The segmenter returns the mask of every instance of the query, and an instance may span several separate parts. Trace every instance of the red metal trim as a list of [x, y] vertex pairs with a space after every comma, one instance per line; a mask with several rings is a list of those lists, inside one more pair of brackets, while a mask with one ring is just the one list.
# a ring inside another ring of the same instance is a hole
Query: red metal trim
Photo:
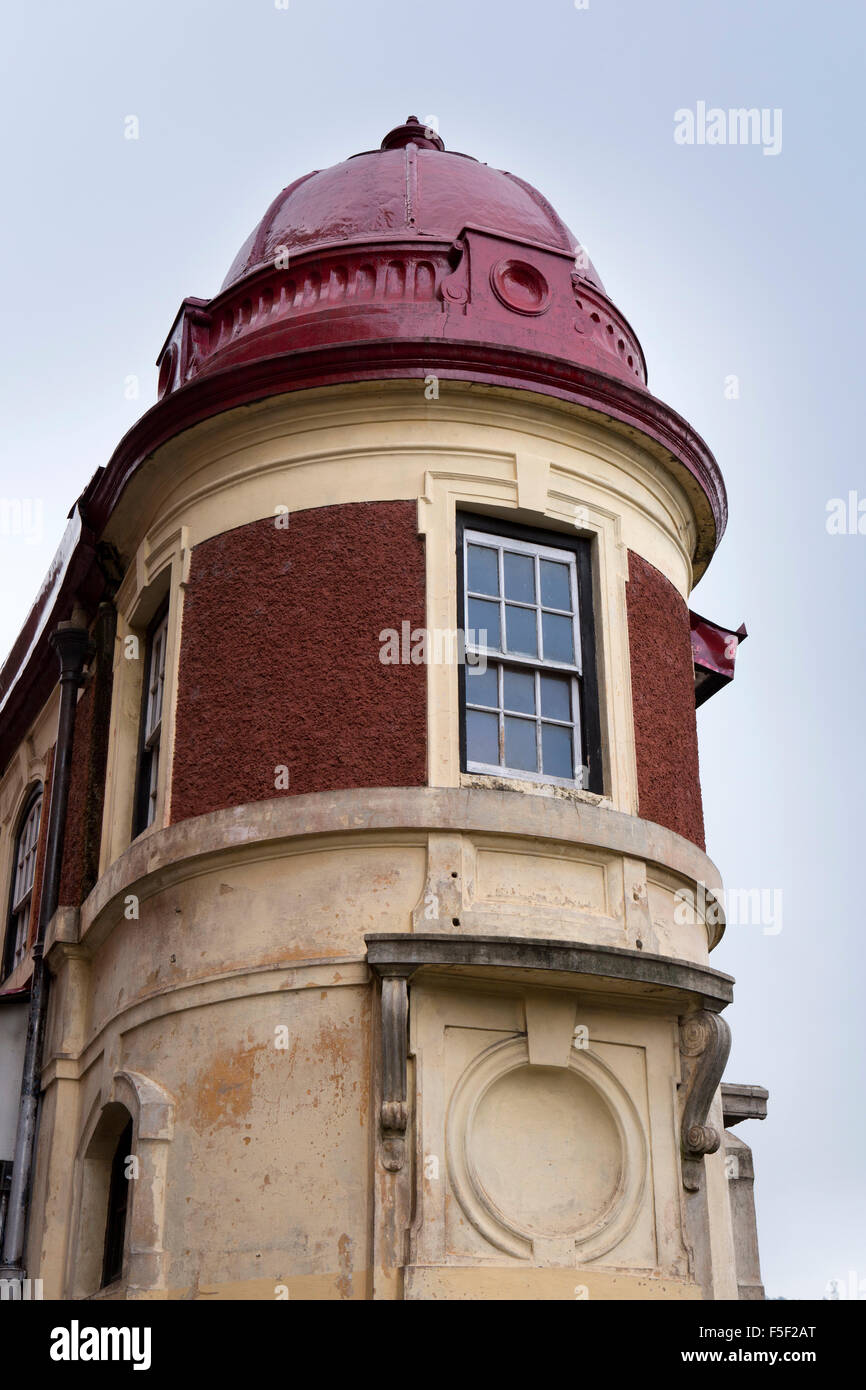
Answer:
[[100, 535], [123, 492], [145, 459], [169, 439], [198, 423], [230, 409], [278, 394], [357, 381], [418, 378], [434, 373], [443, 378], [531, 390], [600, 413], [627, 432], [637, 429], [669, 453], [672, 461], [696, 482], [708, 501], [714, 529], [698, 543], [697, 563], [707, 563], [723, 532], [727, 519], [727, 498], [720, 470], [707, 445], [679, 414], [641, 388], [574, 364], [484, 343], [403, 339], [349, 343], [279, 354], [204, 374], [173, 392], [150, 409], [123, 438], [83, 504], [88, 524]]
[[[0, 673], [0, 690], [7, 690], [18, 680], [8, 699], [0, 726], [0, 772], [4, 771], [9, 760], [39, 711], [48, 699], [58, 680], [57, 661], [50, 649], [51, 636], [58, 623], [69, 619], [76, 601], [93, 608], [101, 595], [104, 581], [96, 563], [96, 552], [93, 534], [86, 526], [82, 531], [59, 590], [46, 592], [31, 611], [23, 629]], [[50, 616], [33, 650], [28, 653], [30, 637], [47, 607]]]
[[13, 990], [4, 990], [0, 991], [0, 1004], [13, 1003], [24, 1003], [28, 1002], [31, 996], [31, 985], [29, 979], [24, 985], [20, 986]]
[[695, 672], [695, 685], [696, 705], [699, 706], [734, 678], [736, 656], [739, 645], [749, 635], [744, 624], [734, 631], [713, 623], [690, 610], [690, 633]]

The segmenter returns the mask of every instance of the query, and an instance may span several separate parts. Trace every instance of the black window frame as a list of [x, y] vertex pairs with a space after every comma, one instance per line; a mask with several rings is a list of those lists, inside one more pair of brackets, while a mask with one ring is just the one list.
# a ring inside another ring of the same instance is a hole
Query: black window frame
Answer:
[[[37, 801], [41, 802], [44, 809], [44, 784], [38, 781], [32, 788], [19, 815], [14, 842], [11, 866], [11, 878], [7, 906], [2, 958], [0, 981], [5, 981], [16, 967], [13, 959], [17, 930], [15, 902], [15, 889], [21, 840], [33, 809]], [[41, 820], [42, 808], [34, 848], [34, 877], [29, 891], [31, 908], [36, 887], [36, 863], [39, 839], [42, 829]], [[28, 935], [29, 935], [32, 916], [28, 921]]]
[[[155, 635], [169, 616], [169, 600], [167, 597], [158, 607], [146, 630], [140, 706], [135, 788], [133, 806], [132, 840], [136, 838], [149, 828], [151, 822], [147, 819], [149, 806], [151, 771], [154, 751], [147, 746], [147, 718], [149, 698], [150, 673]], [[162, 726], [157, 749], [162, 750]], [[161, 710], [160, 725], [164, 716], [164, 704]], [[165, 652], [167, 656], [168, 631], [166, 630], [166, 643]]]
[[[588, 537], [534, 527], [487, 515], [461, 510], [456, 515], [457, 547], [458, 625], [461, 632], [466, 633], [466, 592], [464, 566], [464, 538], [466, 530], [482, 532], [506, 541], [511, 539], [535, 546], [553, 547], [574, 554], [576, 563], [578, 595], [578, 623], [582, 653], [582, 671], [578, 681], [582, 763], [587, 769], [587, 783], [582, 789], [600, 795], [605, 795], [599, 698], [595, 616], [593, 542]], [[460, 766], [463, 773], [469, 772], [466, 737], [466, 665], [461, 662], [458, 671], [460, 715]], [[559, 779], [546, 778], [540, 773], [523, 779], [529, 785], [563, 785]], [[496, 773], [474, 772], [470, 775], [495, 777]], [[510, 773], [504, 768], [501, 777], [508, 781]]]

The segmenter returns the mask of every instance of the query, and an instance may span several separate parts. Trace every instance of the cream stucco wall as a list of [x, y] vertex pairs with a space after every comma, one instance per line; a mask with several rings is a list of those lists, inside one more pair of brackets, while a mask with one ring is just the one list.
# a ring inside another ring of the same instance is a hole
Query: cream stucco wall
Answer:
[[[407, 1158], [398, 1171], [382, 1150], [383, 1039], [378, 987], [366, 964], [365, 933], [579, 944], [706, 967], [721, 925], [677, 920], [676, 892], [721, 886], [716, 868], [692, 843], [638, 818], [625, 599], [628, 549], [639, 552], [688, 597], [696, 522], [689, 495], [650, 449], [548, 399], [441, 382], [439, 399], [427, 400], [422, 380], [285, 396], [219, 417], [185, 433], [150, 458], [122, 501], [106, 537], [130, 563], [121, 587], [100, 878], [81, 910], [56, 914], [48, 939], [53, 1011], [46, 1045], [45, 1098], [27, 1258], [50, 1296], [273, 1298], [700, 1297], [679, 1166], [678, 1018], [699, 1006], [699, 996], [659, 986], [627, 991], [605, 977], [511, 978], [494, 971], [422, 971], [409, 985]], [[414, 498], [426, 543], [428, 627], [457, 627], [454, 527], [458, 506], [593, 540], [606, 795], [466, 778], [459, 772], [455, 668], [428, 666], [428, 788], [363, 790], [276, 799], [169, 825], [171, 753], [185, 581], [193, 548], [210, 536], [274, 514], [350, 502]], [[130, 844], [142, 663], [126, 656], [125, 638], [141, 634], [163, 596], [170, 597], [166, 702], [156, 823]], [[124, 1276], [117, 1288], [97, 1292], [106, 1174], [114, 1127], [128, 1109], [142, 1169], [133, 1184]], [[711, 1159], [705, 1189], [714, 1274], [703, 1295], [728, 1297], [733, 1269], [727, 1194]], [[543, 1170], [547, 1151], [563, 1171], [584, 1164], [587, 1204], [539, 1214], [522, 1195]], [[524, 1133], [526, 1114], [540, 1123], [539, 1145], [496, 1143], [496, 1124]], [[588, 1047], [571, 1046], [576, 1024], [586, 1024]], [[576, 1125], [590, 1147], [577, 1154], [570, 1138]], [[497, 1190], [515, 1210], [491, 1215]]]
[[[137, 1296], [273, 1297], [283, 1284], [297, 1297], [366, 1297], [374, 1289], [426, 1297], [431, 1269], [472, 1262], [509, 1270], [479, 1231], [451, 1260], [422, 1251], [410, 1260], [406, 1284], [390, 1285], [368, 1238], [376, 1198], [370, 1176], [375, 1137], [375, 998], [365, 960], [365, 932], [455, 934], [455, 917], [465, 935], [572, 940], [657, 952], [663, 938], [683, 961], [706, 962], [712, 927], [675, 923], [673, 899], [651, 919], [643, 891], [648, 866], [661, 866], [670, 884], [718, 883], [715, 869], [696, 847], [667, 831], [597, 806], [576, 810], [568, 801], [524, 803], [517, 792], [381, 789], [287, 798], [183, 822], [138, 839], [99, 882], [79, 913], [58, 914], [52, 926], [48, 960], [56, 978], [44, 1114], [52, 1143], [41, 1146], [37, 1198], [46, 1208], [39, 1247], [31, 1248], [50, 1296], [94, 1294], [78, 1273], [99, 1232], [84, 1211], [80, 1171], [95, 1118], [115, 1097], [118, 1076], [134, 1072], [163, 1089], [174, 1107], [173, 1138], [165, 1143], [170, 1178], [159, 1231], [137, 1256], [158, 1257], [159, 1274]], [[589, 1030], [591, 1055], [621, 1071], [620, 1085], [637, 1097], [649, 1164], [639, 1214], [619, 1245], [574, 1269], [619, 1275], [618, 1296], [655, 1296], [663, 1279], [678, 1297], [693, 1294], [681, 1224], [659, 1215], [676, 1211], [675, 1039], [678, 1003], [605, 997], [605, 984], [581, 980], [574, 1004]], [[412, 993], [412, 1051], [416, 1073], [420, 1175], [431, 1126], [440, 1126], [436, 1151], [446, 1164], [442, 1126], [448, 1088], [476, 1055], [470, 1045], [445, 1072], [429, 1063], [430, 991], [421, 981]], [[457, 1014], [457, 1036], [466, 1044], [524, 1035], [524, 990], [482, 981], [481, 1006], [463, 981], [439, 980], [434, 997]], [[561, 998], [561, 983], [553, 992], [535, 984], [534, 999]], [[538, 1264], [518, 1261], [520, 1268], [549, 1268], [549, 1250]], [[139, 1179], [133, 1202], [150, 1199]]]
[[[130, 841], [140, 666], [123, 658], [123, 638], [142, 630], [159, 597], [171, 594], [165, 744], [156, 825], [166, 824], [183, 593], [191, 549], [216, 534], [277, 514], [352, 502], [416, 498], [419, 532], [426, 537], [428, 630], [453, 633], [457, 626], [455, 518], [459, 506], [593, 540], [603, 748], [606, 760], [606, 805], [636, 813], [637, 793], [625, 600], [629, 549], [635, 550], [662, 572], [685, 598], [690, 590], [696, 522], [686, 491], [650, 450], [548, 399], [442, 381], [438, 399], [426, 400], [423, 378], [416, 383], [385, 383], [299, 393], [230, 412], [187, 431], [146, 461], [105, 534], [132, 561], [118, 597], [118, 650], [102, 861], [104, 870]], [[428, 666], [428, 779], [433, 786], [460, 785], [456, 668], [432, 661]]]

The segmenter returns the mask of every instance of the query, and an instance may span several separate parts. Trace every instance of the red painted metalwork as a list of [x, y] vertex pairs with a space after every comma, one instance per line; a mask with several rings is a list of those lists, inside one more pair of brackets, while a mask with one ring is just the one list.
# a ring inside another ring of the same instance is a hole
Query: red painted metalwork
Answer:
[[96, 563], [96, 537], [85, 524], [72, 550], [64, 558], [62, 546], [0, 673], [0, 771], [4, 770], [12, 754], [26, 733], [36, 713], [43, 705], [57, 684], [57, 658], [51, 650], [50, 637], [58, 622], [69, 620], [76, 602], [95, 608], [103, 590], [104, 579]]
[[713, 623], [690, 610], [690, 633], [695, 675], [695, 702], [697, 707], [734, 678], [736, 656], [739, 645], [749, 635], [743, 623], [735, 632]]
[[[567, 254], [573, 262], [580, 250], [578, 241], [545, 198], [532, 186], [506, 172], [493, 169], [466, 155], [445, 151], [442, 139], [412, 118], [386, 135], [379, 150], [358, 154], [327, 170], [314, 171], [289, 185], [275, 199], [236, 256], [223, 284], [224, 291], [264, 266], [271, 266], [284, 247], [292, 255], [353, 243], [373, 245], [410, 239], [453, 244], [467, 225], [482, 227], [520, 242], [535, 243]], [[578, 274], [603, 292], [602, 282], [583, 251]]]
[[[275, 199], [238, 254], [218, 295], [210, 302], [186, 300], [159, 358], [161, 397], [208, 372], [283, 353], [336, 345], [397, 340], [485, 343], [532, 356], [547, 355], [645, 387], [647, 366], [634, 331], [605, 295], [600, 278], [580, 245], [541, 193], [522, 181], [461, 154], [446, 153], [441, 138], [411, 117], [384, 138], [381, 147], [295, 181]], [[435, 368], [435, 350], [429, 353], [430, 370]]]
[[[159, 357], [161, 404], [178, 397], [178, 408], [150, 413], [121, 445], [91, 500], [93, 524], [100, 524], [139, 461], [173, 433], [209, 415], [270, 394], [343, 381], [433, 375], [539, 391], [606, 415], [624, 432], [640, 431], [656, 443], [687, 486], [696, 482], [706, 501], [695, 559], [698, 573], [707, 562], [726, 524], [726, 498], [719, 470], [708, 448], [682, 419], [646, 391], [646, 361], [634, 331], [606, 295], [601, 280], [579, 243], [545, 198], [526, 182], [461, 154], [446, 152], [440, 135], [412, 117], [385, 136], [382, 146], [296, 180], [277, 196], [237, 254], [221, 290], [214, 300], [186, 299]], [[216, 390], [194, 389], [218, 375]]]

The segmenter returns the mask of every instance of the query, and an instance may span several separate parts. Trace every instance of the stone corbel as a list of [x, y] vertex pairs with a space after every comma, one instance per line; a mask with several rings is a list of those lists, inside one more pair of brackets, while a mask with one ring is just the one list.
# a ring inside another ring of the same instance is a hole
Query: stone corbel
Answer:
[[701, 1010], [680, 1019], [680, 1052], [687, 1062], [683, 1084], [681, 1142], [683, 1185], [690, 1192], [700, 1191], [704, 1156], [716, 1152], [721, 1144], [721, 1134], [706, 1122], [710, 1106], [721, 1080], [731, 1046], [730, 1030], [725, 1020], [717, 1013]]
[[396, 967], [381, 968], [381, 1037], [382, 1059], [382, 1095], [380, 1109], [380, 1130], [382, 1162], [387, 1171], [396, 1172], [403, 1167], [405, 1160], [405, 1136], [408, 1123], [407, 1072], [408, 1030], [408, 978], [414, 967]]

